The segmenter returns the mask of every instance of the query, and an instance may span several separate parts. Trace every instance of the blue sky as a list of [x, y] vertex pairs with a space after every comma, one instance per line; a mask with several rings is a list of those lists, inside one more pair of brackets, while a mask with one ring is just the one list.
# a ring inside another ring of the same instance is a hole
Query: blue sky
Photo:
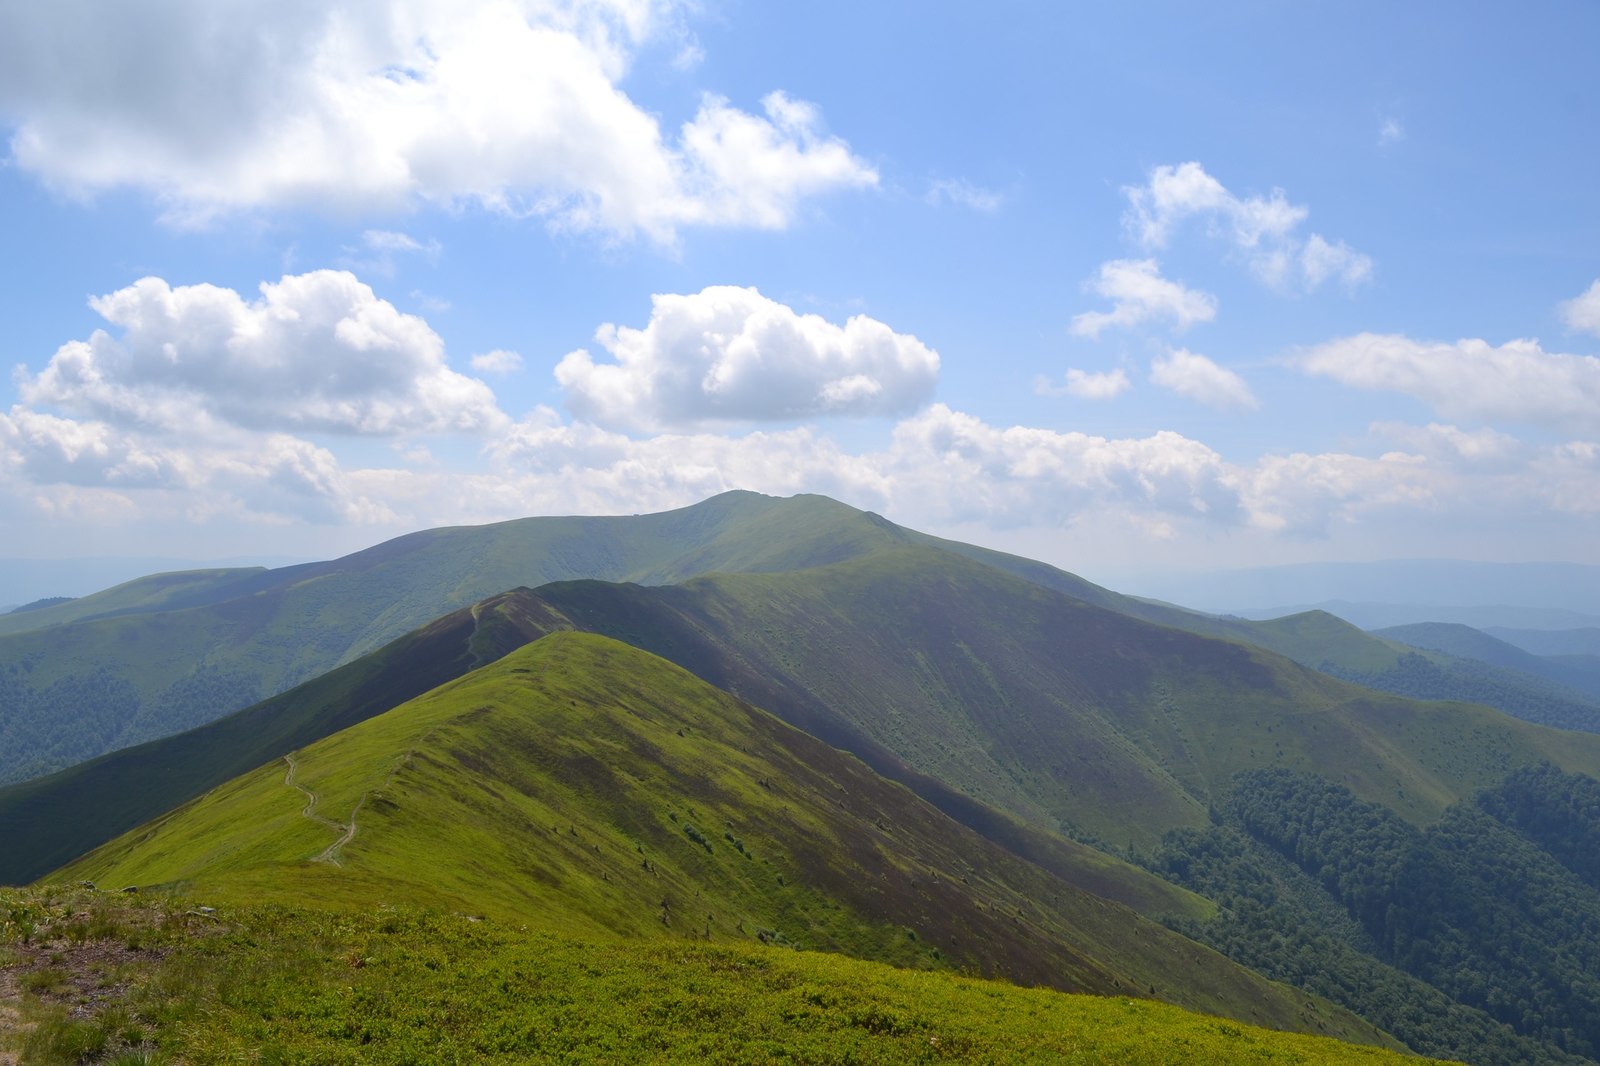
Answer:
[[547, 513], [630, 513], [682, 505], [726, 488], [827, 493], [917, 527], [1023, 552], [1087, 574], [1405, 557], [1594, 562], [1600, 511], [1600, 217], [1594, 193], [1600, 126], [1600, 9], [1591, 4], [964, 5], [515, 0], [381, 5], [173, 1], [117, 7], [70, 2], [0, 7], [1, 356], [14, 371], [0, 387], [0, 556], [330, 557], [415, 528]]

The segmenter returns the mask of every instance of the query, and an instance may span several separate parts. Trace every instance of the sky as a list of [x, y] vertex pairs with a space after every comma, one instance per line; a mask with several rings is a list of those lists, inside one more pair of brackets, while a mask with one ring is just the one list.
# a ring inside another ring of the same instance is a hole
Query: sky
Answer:
[[1600, 563], [1600, 6], [1591, 3], [779, 4], [729, 0], [419, 0], [413, 3], [0, 1], [0, 497], [0, 556], [29, 559], [130, 555], [203, 559], [330, 558], [415, 529], [544, 514], [627, 514], [679, 507], [728, 489], [824, 493], [914, 527], [1037, 557], [1086, 575], [1403, 558]]

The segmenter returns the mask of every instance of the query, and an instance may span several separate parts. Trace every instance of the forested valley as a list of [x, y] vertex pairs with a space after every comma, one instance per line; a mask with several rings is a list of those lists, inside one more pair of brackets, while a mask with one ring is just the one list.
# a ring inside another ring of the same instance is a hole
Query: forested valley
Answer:
[[1600, 1051], [1600, 782], [1544, 764], [1515, 771], [1498, 786], [1450, 808], [1436, 824], [1421, 829], [1321, 778], [1280, 769], [1242, 772], [1210, 828], [1174, 830], [1148, 862], [1153, 870], [1218, 902], [1222, 911], [1211, 921], [1172, 923], [1238, 961], [1342, 1004], [1379, 1024], [1422, 1053], [1486, 1064], [1571, 1063]]

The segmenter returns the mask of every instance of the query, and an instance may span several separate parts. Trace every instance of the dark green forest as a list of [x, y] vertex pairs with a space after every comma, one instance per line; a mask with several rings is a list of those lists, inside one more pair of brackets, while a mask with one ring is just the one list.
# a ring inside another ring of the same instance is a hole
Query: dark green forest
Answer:
[[1421, 1052], [1480, 1064], [1569, 1063], [1600, 1054], [1600, 817], [1600, 783], [1545, 765], [1518, 770], [1497, 787], [1449, 809], [1437, 823], [1421, 829], [1321, 778], [1277, 769], [1243, 772], [1211, 828], [1171, 832], [1149, 862], [1155, 871], [1216, 900], [1223, 908], [1215, 920], [1173, 924], [1247, 965], [1348, 1006]]
[[[150, 701], [142, 701], [131, 682], [105, 666], [60, 678], [43, 688], [31, 686], [25, 669], [15, 665], [0, 669], [0, 784], [24, 780], [82, 762], [103, 752], [186, 730], [217, 718], [220, 711], [248, 705], [261, 698], [258, 681], [246, 674], [203, 665], [178, 680]], [[61, 729], [61, 722], [72, 722], [72, 729]], [[19, 753], [15, 759], [2, 753]]]

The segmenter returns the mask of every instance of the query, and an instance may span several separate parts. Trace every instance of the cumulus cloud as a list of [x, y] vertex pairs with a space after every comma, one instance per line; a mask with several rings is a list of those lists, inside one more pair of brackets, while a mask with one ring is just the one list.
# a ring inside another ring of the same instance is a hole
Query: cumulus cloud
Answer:
[[1112, 399], [1127, 391], [1132, 386], [1125, 372], [1119, 368], [1106, 372], [1086, 372], [1077, 368], [1069, 368], [1065, 374], [1065, 386], [1058, 387], [1042, 376], [1035, 381], [1034, 390], [1036, 394], [1054, 396], [1069, 395], [1082, 399], [1099, 401]]
[[1289, 203], [1283, 190], [1275, 188], [1269, 196], [1241, 199], [1230, 192], [1196, 161], [1175, 166], [1165, 165], [1154, 167], [1146, 186], [1125, 188], [1130, 204], [1129, 221], [1143, 244], [1154, 247], [1165, 246], [1174, 227], [1194, 216], [1226, 229], [1234, 243], [1250, 249], [1270, 240], [1284, 238], [1306, 219], [1309, 209]]
[[1170, 320], [1180, 332], [1194, 323], [1211, 321], [1216, 315], [1216, 300], [1210, 294], [1195, 290], [1161, 276], [1158, 262], [1154, 259], [1114, 260], [1102, 264], [1097, 278], [1087, 283], [1085, 288], [1114, 302], [1110, 312], [1084, 312], [1073, 318], [1069, 331], [1078, 336], [1096, 337], [1108, 326], [1132, 327], [1150, 319]]
[[1525, 461], [1532, 450], [1511, 435], [1487, 428], [1469, 431], [1450, 424], [1432, 423], [1422, 426], [1391, 422], [1378, 422], [1371, 427], [1374, 434], [1399, 444], [1410, 452], [1443, 462], [1468, 464], [1478, 469], [1511, 469]]
[[1107, 529], [1156, 541], [1186, 535], [1321, 538], [1381, 515], [1437, 522], [1436, 528], [1468, 528], [1492, 506], [1558, 530], [1600, 514], [1600, 445], [1581, 441], [1531, 447], [1491, 432], [1442, 425], [1373, 427], [1378, 454], [1267, 454], [1245, 463], [1229, 462], [1203, 443], [1170, 431], [1122, 439], [1022, 425], [1000, 426], [937, 403], [898, 424], [883, 446], [850, 449], [812, 427], [744, 433], [669, 433], [640, 439], [541, 409], [485, 441], [487, 463], [461, 468], [420, 457], [413, 466], [366, 466], [289, 433], [235, 431], [196, 445], [173, 434], [13, 409], [0, 417], [0, 496], [4, 518], [114, 525], [139, 522], [348, 525], [386, 531], [548, 513], [611, 513], [676, 508], [732, 487], [773, 493], [822, 492], [920, 527], [1050, 531]]
[[612, 428], [647, 429], [722, 421], [784, 420], [826, 415], [887, 415], [911, 411], [930, 398], [939, 370], [939, 355], [916, 339], [864, 315], [851, 316], [842, 327], [768, 299], [753, 288], [715, 286], [691, 295], [655, 295], [649, 323], [642, 329], [606, 324], [597, 331], [596, 340], [616, 361], [599, 363], [584, 349], [567, 354], [555, 369], [556, 378], [567, 394], [567, 405], [579, 416]]
[[403, 314], [348, 272], [318, 271], [263, 284], [255, 301], [214, 285], [173, 286], [153, 276], [89, 302], [116, 331], [97, 330], [87, 339], [63, 344], [40, 373], [19, 377], [19, 395], [31, 407], [50, 407], [113, 425], [172, 431], [206, 430], [210, 426], [380, 435], [487, 431], [507, 422], [486, 384], [448, 369], [441, 339], [420, 317]]
[[78, 508], [93, 503], [110, 507], [120, 522], [164, 503], [174, 506], [184, 521], [206, 521], [221, 515], [244, 516], [280, 524], [289, 521], [376, 523], [399, 521], [387, 503], [362, 493], [330, 450], [286, 433], [223, 433], [201, 446], [167, 435], [90, 420], [75, 420], [35, 412], [19, 405], [0, 417], [0, 456], [8, 474], [23, 483], [48, 515], [67, 502]]
[[680, 506], [732, 488], [751, 488], [775, 494], [820, 492], [845, 499], [881, 505], [887, 498], [886, 475], [871, 461], [847, 452], [831, 439], [808, 427], [734, 435], [710, 433], [670, 433], [639, 439], [589, 423], [564, 421], [550, 409], [539, 409], [490, 446], [501, 490], [521, 497], [530, 492], [556, 506], [604, 512]]
[[981, 520], [999, 526], [1067, 524], [1085, 509], [1107, 505], [1197, 517], [1228, 524], [1240, 520], [1239, 497], [1233, 473], [1219, 455], [1201, 443], [1168, 431], [1137, 439], [1117, 439], [1024, 426], [996, 427], [942, 404], [937, 404], [897, 426], [889, 451], [878, 460], [892, 475], [896, 498], [904, 497], [953, 521]]
[[672, 241], [681, 225], [787, 226], [805, 198], [830, 190], [875, 185], [878, 175], [841, 140], [827, 133], [815, 108], [778, 92], [767, 94], [757, 115], [708, 94], [693, 117], [672, 133], [619, 87], [642, 43], [674, 32], [679, 4], [652, 0], [421, 0], [403, 5], [270, 3], [251, 0], [222, 9], [200, 0], [155, 5], [65, 3], [7, 5], [0, 13], [0, 120], [12, 125], [11, 154], [16, 165], [58, 188], [85, 193], [121, 187], [143, 188], [161, 198], [173, 219], [202, 222], [229, 210], [307, 205], [341, 211], [401, 210], [423, 203], [466, 205], [543, 218], [560, 228]]
[[1600, 280], [1596, 280], [1584, 293], [1560, 305], [1560, 310], [1563, 320], [1570, 329], [1589, 333], [1600, 337]]
[[1177, 229], [1193, 218], [1204, 222], [1210, 234], [1234, 246], [1246, 259], [1257, 276], [1273, 287], [1314, 289], [1332, 277], [1352, 286], [1371, 278], [1372, 260], [1341, 242], [1330, 242], [1315, 232], [1308, 238], [1299, 237], [1299, 230], [1309, 216], [1309, 208], [1289, 202], [1284, 191], [1276, 188], [1267, 196], [1240, 197], [1230, 191], [1195, 161], [1154, 167], [1146, 184], [1123, 189], [1130, 206], [1124, 222], [1140, 243], [1148, 248], [1163, 248]]
[[1600, 514], [1600, 445], [1569, 444], [1507, 453], [1514, 445], [1450, 427], [1386, 427], [1380, 435], [1410, 432], [1408, 442], [1376, 441], [1378, 453], [1267, 454], [1247, 463], [1230, 463], [1203, 443], [1170, 431], [1137, 438], [1117, 438], [1019, 425], [1000, 426], [937, 403], [897, 425], [886, 448], [852, 451], [809, 428], [733, 435], [677, 434], [639, 440], [541, 410], [492, 445], [497, 475], [415, 483], [417, 500], [453, 500], [458, 495], [502, 508], [484, 519], [526, 513], [630, 511], [683, 505], [728, 488], [741, 487], [777, 494], [823, 492], [910, 523], [937, 526], [968, 523], [987, 529], [1062, 529], [1110, 517], [1149, 536], [1252, 530], [1295, 539], [1319, 539], [1377, 513], [1443, 515], [1473, 513], [1487, 500], [1515, 501], [1534, 513]]
[[1176, 348], [1151, 362], [1151, 380], [1155, 384], [1203, 404], [1220, 409], [1255, 409], [1260, 405], [1253, 393], [1241, 377], [1204, 356], [1181, 348]]
[[1242, 479], [1242, 501], [1256, 527], [1278, 534], [1304, 538], [1319, 538], [1328, 535], [1333, 525], [1355, 521], [1361, 513], [1383, 508], [1430, 509], [1440, 506], [1441, 473], [1422, 456], [1392, 451], [1375, 458], [1343, 453], [1263, 455]]
[[1481, 339], [1464, 339], [1451, 343], [1420, 341], [1404, 336], [1366, 333], [1321, 344], [1300, 355], [1296, 364], [1307, 374], [1329, 378], [1351, 387], [1404, 393], [1423, 401], [1447, 418], [1466, 421], [1519, 423], [1591, 436], [1600, 435], [1600, 358], [1545, 352], [1535, 340], [1516, 340], [1497, 347]]

